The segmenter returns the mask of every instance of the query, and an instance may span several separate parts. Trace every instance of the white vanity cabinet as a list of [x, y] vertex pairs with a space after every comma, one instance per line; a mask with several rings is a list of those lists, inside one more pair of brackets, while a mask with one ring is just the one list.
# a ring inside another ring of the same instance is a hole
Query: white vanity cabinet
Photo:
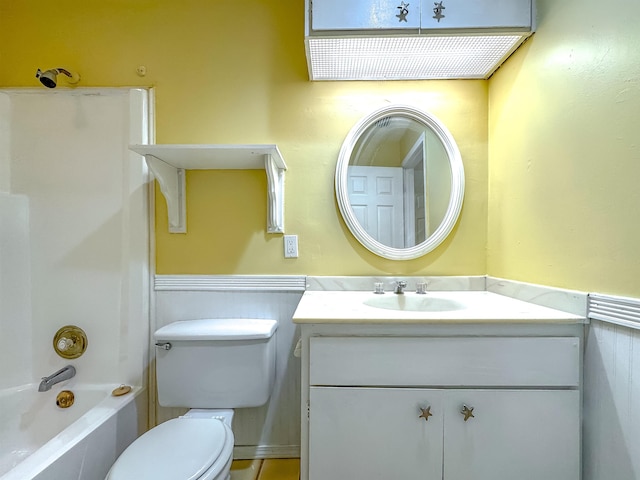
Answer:
[[[441, 390], [402, 388], [311, 387], [309, 426], [310, 436], [309, 479], [402, 479], [493, 480], [498, 479], [565, 480], [579, 480], [579, 393], [575, 391], [531, 390]], [[461, 411], [465, 404], [475, 415], [466, 421]], [[420, 416], [425, 408], [431, 414], [427, 422]]]
[[[442, 479], [443, 431], [442, 393], [434, 390], [383, 388], [324, 387], [311, 387], [309, 398], [310, 403], [309, 420], [309, 479], [398, 479], [409, 480], [421, 478], [428, 479]], [[418, 418], [420, 406], [430, 406], [433, 416], [426, 422]]]
[[303, 325], [303, 401], [306, 405], [303, 423], [302, 480], [400, 479], [405, 480], [580, 480], [581, 368], [582, 325], [443, 325]]

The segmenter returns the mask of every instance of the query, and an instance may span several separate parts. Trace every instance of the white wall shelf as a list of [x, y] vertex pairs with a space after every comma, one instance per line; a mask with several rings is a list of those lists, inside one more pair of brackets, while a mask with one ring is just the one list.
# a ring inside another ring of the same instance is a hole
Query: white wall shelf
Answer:
[[167, 202], [169, 233], [186, 233], [186, 193], [185, 170], [232, 169], [265, 169], [268, 185], [267, 233], [284, 233], [284, 173], [287, 167], [277, 145], [190, 145], [167, 144], [163, 145], [130, 145], [131, 150], [145, 157], [146, 162], [158, 181], [161, 190]]

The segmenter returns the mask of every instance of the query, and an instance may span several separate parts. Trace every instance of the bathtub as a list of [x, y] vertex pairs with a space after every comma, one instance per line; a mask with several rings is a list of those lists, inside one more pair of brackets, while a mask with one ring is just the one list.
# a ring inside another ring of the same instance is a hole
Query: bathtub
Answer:
[[[140, 419], [140, 413], [145, 411], [143, 389], [135, 388], [129, 393], [120, 397], [111, 397], [111, 391], [118, 385], [57, 385], [48, 392], [37, 392], [37, 383], [0, 391], [0, 480], [103, 480], [112, 464], [119, 455], [142, 431]], [[74, 404], [65, 410], [56, 406], [56, 395], [64, 389], [73, 391], [75, 398]]]

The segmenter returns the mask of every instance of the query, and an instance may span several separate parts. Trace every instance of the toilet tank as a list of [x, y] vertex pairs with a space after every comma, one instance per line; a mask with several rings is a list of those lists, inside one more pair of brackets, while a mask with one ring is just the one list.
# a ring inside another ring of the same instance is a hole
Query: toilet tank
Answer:
[[270, 397], [275, 377], [276, 339], [277, 321], [264, 319], [203, 319], [174, 322], [157, 330], [154, 335], [156, 346], [156, 373], [159, 405], [170, 407], [205, 408], [232, 408], [253, 407], [265, 404]]

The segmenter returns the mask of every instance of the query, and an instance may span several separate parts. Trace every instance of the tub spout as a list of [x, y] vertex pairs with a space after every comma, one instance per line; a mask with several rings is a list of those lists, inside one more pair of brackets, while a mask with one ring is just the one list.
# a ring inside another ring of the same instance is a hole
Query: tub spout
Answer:
[[39, 392], [49, 391], [53, 385], [69, 379], [75, 376], [76, 370], [73, 366], [67, 365], [61, 369], [51, 375], [47, 377], [43, 377], [38, 389]]

